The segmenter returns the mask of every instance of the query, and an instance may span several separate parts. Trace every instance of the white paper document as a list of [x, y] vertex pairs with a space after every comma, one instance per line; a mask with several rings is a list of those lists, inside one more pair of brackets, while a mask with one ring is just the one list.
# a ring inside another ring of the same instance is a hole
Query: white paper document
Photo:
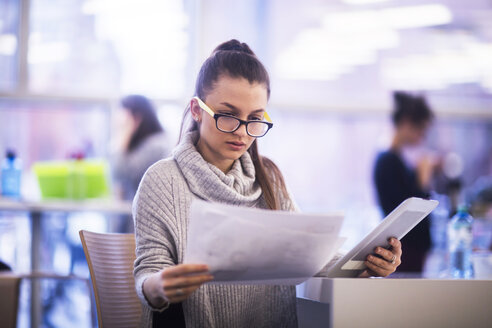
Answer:
[[210, 283], [257, 284], [298, 284], [313, 276], [326, 265], [335, 254], [345, 239], [338, 237], [343, 220], [343, 214], [317, 215], [249, 208], [207, 202], [195, 199], [192, 204], [184, 263], [207, 264], [215, 279]]

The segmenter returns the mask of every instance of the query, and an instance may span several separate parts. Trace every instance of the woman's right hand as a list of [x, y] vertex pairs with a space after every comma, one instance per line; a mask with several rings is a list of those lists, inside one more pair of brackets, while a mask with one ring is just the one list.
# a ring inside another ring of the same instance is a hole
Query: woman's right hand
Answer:
[[213, 276], [209, 273], [209, 269], [207, 265], [197, 264], [179, 264], [179, 265], [168, 267], [154, 274], [145, 280], [143, 286], [144, 293], [148, 300], [154, 307], [159, 308], [163, 306], [166, 302], [173, 303], [179, 303], [186, 299], [197, 289], [204, 283], [213, 280]]
[[420, 187], [425, 190], [429, 189], [430, 184], [435, 170], [438, 166], [440, 162], [439, 158], [435, 155], [431, 154], [427, 154], [419, 160], [416, 168], [417, 172], [417, 176]]

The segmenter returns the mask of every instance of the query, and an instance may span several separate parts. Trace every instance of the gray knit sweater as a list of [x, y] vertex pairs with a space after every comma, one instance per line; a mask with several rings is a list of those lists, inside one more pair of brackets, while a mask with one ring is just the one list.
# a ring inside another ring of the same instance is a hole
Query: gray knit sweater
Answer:
[[[142, 291], [143, 282], [150, 275], [166, 267], [182, 263], [186, 247], [189, 212], [192, 200], [198, 198], [210, 201], [252, 207], [267, 208], [260, 188], [255, 179], [255, 170], [250, 156], [247, 152], [239, 159], [235, 161], [230, 171], [226, 174], [204, 160], [194, 147], [198, 136], [195, 131], [186, 135], [184, 140], [175, 150], [172, 157], [155, 163], [144, 175], [133, 204], [136, 239], [136, 259], [134, 269], [137, 293], [144, 304], [143, 327], [151, 327], [152, 311], [161, 309], [154, 309], [147, 301]], [[295, 286], [230, 285], [203, 285], [182, 303], [187, 327], [297, 327]], [[294, 206], [289, 199], [282, 199], [281, 210], [293, 210]]]

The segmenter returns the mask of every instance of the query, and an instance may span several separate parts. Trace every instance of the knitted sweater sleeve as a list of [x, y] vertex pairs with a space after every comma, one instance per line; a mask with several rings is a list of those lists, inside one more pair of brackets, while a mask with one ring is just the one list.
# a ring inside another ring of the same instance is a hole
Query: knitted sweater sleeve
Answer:
[[172, 177], [166, 171], [162, 161], [152, 166], [145, 174], [141, 182], [133, 203], [133, 215], [135, 227], [136, 245], [136, 259], [134, 265], [134, 274], [137, 294], [143, 303], [147, 305], [154, 310], [164, 310], [167, 306], [160, 309], [154, 309], [144, 296], [142, 287], [145, 280], [152, 274], [177, 263], [176, 244], [177, 237], [176, 230], [176, 221], [172, 188], [173, 190]]

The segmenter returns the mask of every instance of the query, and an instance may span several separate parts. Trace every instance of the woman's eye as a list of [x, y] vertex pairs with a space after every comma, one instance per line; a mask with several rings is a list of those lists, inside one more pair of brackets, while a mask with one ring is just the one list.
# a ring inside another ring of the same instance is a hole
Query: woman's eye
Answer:
[[260, 117], [251, 117], [250, 120], [262, 120], [262, 118]]

